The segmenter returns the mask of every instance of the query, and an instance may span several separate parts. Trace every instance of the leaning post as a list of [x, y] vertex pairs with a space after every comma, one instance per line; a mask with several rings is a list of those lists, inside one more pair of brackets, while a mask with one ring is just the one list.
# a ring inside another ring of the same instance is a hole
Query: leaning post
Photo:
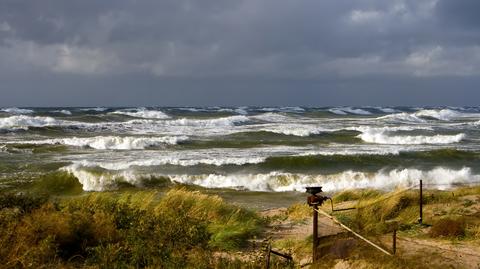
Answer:
[[307, 198], [307, 204], [313, 208], [313, 236], [312, 257], [313, 264], [317, 261], [318, 253], [317, 254], [319, 241], [318, 240], [318, 206], [322, 206], [323, 202], [330, 198], [323, 196], [319, 195], [322, 191], [322, 187], [306, 187], [306, 191], [311, 195]]
[[419, 193], [419, 218], [418, 220], [419, 224], [423, 224], [423, 182], [420, 178], [419, 188], [420, 192]]

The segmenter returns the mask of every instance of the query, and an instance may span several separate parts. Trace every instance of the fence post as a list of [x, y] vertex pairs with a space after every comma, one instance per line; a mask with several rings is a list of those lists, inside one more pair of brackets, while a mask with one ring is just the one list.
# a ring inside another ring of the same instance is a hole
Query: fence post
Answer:
[[423, 182], [420, 178], [420, 182], [419, 187], [420, 187], [419, 202], [419, 218], [418, 220], [419, 224], [423, 224]]
[[393, 253], [395, 256], [396, 252], [396, 243], [397, 235], [396, 237], [397, 233], [397, 228], [394, 228], [393, 233]]
[[271, 243], [269, 242], [267, 246], [266, 261], [265, 268], [268, 269], [270, 268], [270, 264], [271, 248]]
[[313, 205], [313, 249], [312, 258], [314, 264], [317, 260], [318, 239], [318, 213], [317, 211], [318, 207], [315, 203], [315, 205]]

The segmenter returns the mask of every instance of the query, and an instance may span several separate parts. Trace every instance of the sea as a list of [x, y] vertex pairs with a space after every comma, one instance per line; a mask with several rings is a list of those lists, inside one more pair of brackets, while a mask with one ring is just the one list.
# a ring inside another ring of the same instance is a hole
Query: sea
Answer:
[[420, 178], [428, 186], [441, 189], [480, 181], [480, 107], [79, 107], [23, 108], [7, 107], [0, 109], [0, 190], [19, 189], [25, 188], [46, 175], [50, 177], [69, 175], [76, 178], [85, 192], [115, 191], [124, 187], [146, 189], [176, 185], [184, 185], [210, 190], [226, 190], [245, 193], [304, 193], [306, 186], [322, 186], [325, 192], [336, 192], [348, 189], [371, 188], [386, 190], [417, 185]]

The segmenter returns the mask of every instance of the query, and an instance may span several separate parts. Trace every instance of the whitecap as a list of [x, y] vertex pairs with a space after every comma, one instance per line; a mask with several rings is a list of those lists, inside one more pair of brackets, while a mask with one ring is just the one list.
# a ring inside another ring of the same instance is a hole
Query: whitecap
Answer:
[[381, 170], [375, 173], [351, 171], [346, 171], [334, 174], [318, 175], [297, 174], [280, 172], [276, 171], [264, 174], [238, 174], [226, 175], [214, 174], [192, 175], [165, 175], [137, 174], [133, 171], [126, 171], [112, 172], [106, 171], [102, 173], [92, 172], [90, 168], [77, 164], [73, 164], [60, 169], [70, 173], [76, 177], [82, 185], [85, 191], [102, 191], [116, 188], [117, 182], [127, 182], [134, 185], [141, 185], [143, 179], [156, 176], [168, 177], [172, 182], [199, 186], [207, 188], [222, 188], [243, 189], [251, 191], [283, 192], [290, 191], [304, 192], [306, 186], [322, 186], [325, 192], [334, 192], [353, 189], [373, 188], [377, 189], [390, 190], [401, 187], [405, 188], [416, 186], [421, 178], [426, 186], [437, 189], [446, 189], [456, 184], [466, 184], [480, 180], [480, 175], [472, 174], [471, 169], [467, 167], [457, 170], [440, 167], [425, 171], [417, 169], [406, 168], [387, 171]]
[[45, 117], [37, 116], [35, 117], [23, 115], [19, 115], [17, 116], [13, 116], [5, 118], [0, 118], [0, 129], [19, 128], [23, 128], [25, 129], [29, 127], [39, 127], [59, 125], [64, 123], [63, 121], [57, 120], [51, 117]]
[[107, 136], [98, 136], [94, 137], [89, 137], [77, 138], [79, 137], [42, 140], [20, 141], [9, 142], [9, 143], [22, 144], [57, 144], [80, 147], [88, 147], [101, 150], [122, 150], [145, 149], [151, 147], [159, 146], [165, 144], [174, 145], [180, 142], [188, 140], [188, 137], [184, 136], [149, 137], [129, 137]]
[[55, 110], [51, 112], [55, 113], [59, 113], [67, 115], [72, 115], [72, 112], [68, 110]]
[[428, 136], [418, 135], [414, 136], [410, 135], [394, 135], [384, 129], [379, 129], [371, 128], [371, 129], [362, 130], [362, 134], [358, 135], [364, 142], [378, 144], [410, 145], [431, 144], [447, 144], [458, 143], [465, 139], [466, 135], [462, 133], [454, 135], [439, 135]]
[[403, 112], [401, 113], [393, 114], [380, 117], [376, 118], [379, 120], [385, 120], [395, 122], [407, 122], [420, 123], [424, 123], [427, 121], [421, 118], [420, 118], [416, 115]]
[[158, 110], [148, 110], [145, 108], [137, 108], [139, 109], [129, 110], [131, 109], [124, 110], [120, 110], [112, 112], [110, 113], [115, 114], [125, 115], [138, 118], [155, 119], [167, 119], [171, 117], [169, 116], [163, 112]]
[[29, 114], [34, 113], [34, 110], [29, 109], [25, 109], [13, 107], [11, 108], [4, 108], [0, 110], [1, 111], [11, 114]]

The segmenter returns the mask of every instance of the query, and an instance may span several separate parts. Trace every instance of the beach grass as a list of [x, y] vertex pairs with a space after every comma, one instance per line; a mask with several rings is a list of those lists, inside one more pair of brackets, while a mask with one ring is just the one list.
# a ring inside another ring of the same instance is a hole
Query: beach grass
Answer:
[[7, 268], [27, 267], [46, 268], [66, 267], [133, 268], [143, 267], [162, 268], [213, 268], [217, 262], [211, 254], [215, 251], [238, 250], [248, 245], [248, 240], [260, 232], [263, 226], [263, 220], [254, 212], [228, 204], [217, 196], [210, 196], [197, 192], [191, 192], [180, 188], [171, 190], [164, 194], [153, 191], [147, 191], [116, 193], [94, 193], [54, 200], [31, 194], [3, 194], [0, 198], [0, 240], [1, 244], [0, 263]]

